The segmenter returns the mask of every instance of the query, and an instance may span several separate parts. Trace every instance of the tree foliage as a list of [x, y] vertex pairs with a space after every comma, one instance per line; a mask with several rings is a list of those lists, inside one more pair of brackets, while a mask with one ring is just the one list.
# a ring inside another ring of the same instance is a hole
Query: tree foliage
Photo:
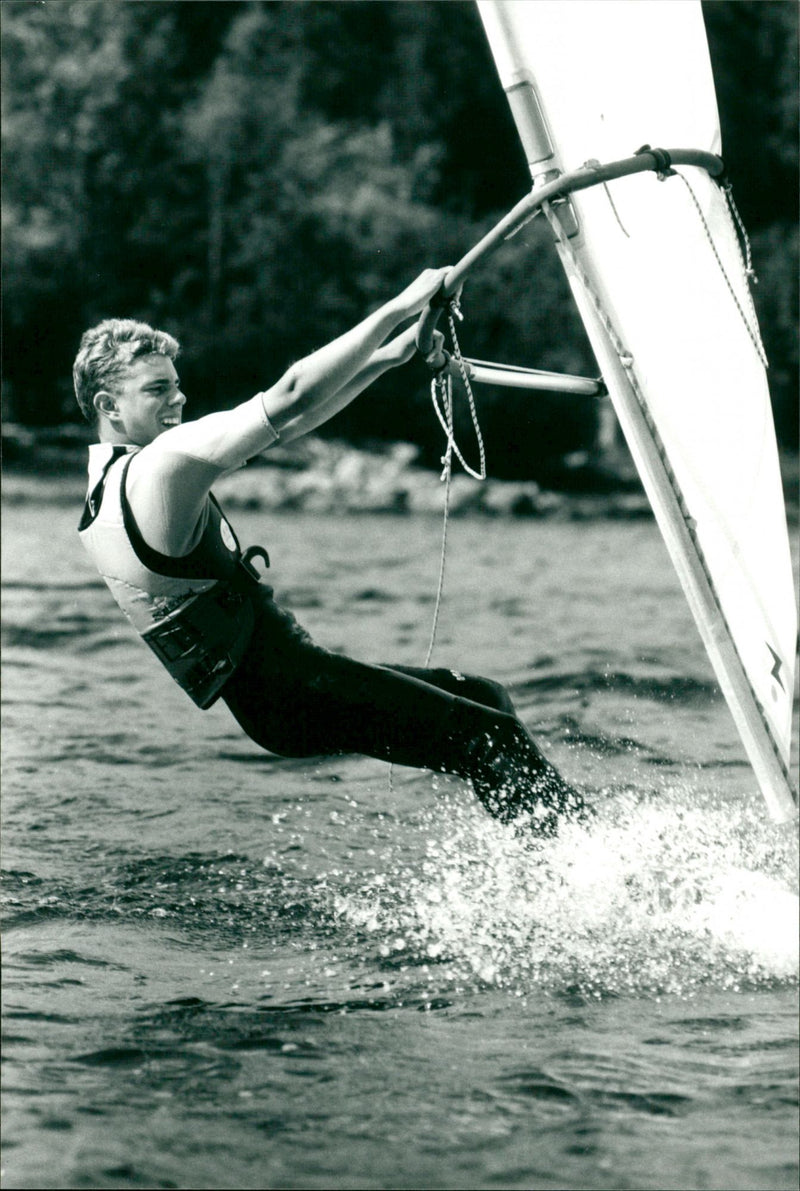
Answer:
[[[338, 333], [428, 265], [456, 259], [528, 188], [526, 169], [473, 3], [391, 0], [248, 0], [219, 4], [209, 0], [4, 0], [2, 29], [4, 93], [3, 216], [5, 417], [43, 425], [74, 417], [69, 377], [71, 361], [82, 329], [109, 314], [144, 318], [174, 332], [186, 345], [182, 371], [195, 412], [231, 404], [268, 384], [293, 360]], [[796, 441], [796, 22], [795, 6], [783, 0], [718, 0], [705, 6], [729, 163], [741, 207], [753, 231], [762, 284], [757, 293], [773, 364], [773, 389], [781, 435]], [[537, 222], [470, 279], [464, 307], [481, 312], [462, 332], [468, 353], [552, 368], [592, 371], [592, 359], [548, 239]], [[557, 416], [545, 400], [494, 400], [490, 392], [481, 404], [505, 473], [524, 475], [530, 461], [589, 445], [594, 412], [585, 402], [559, 400]], [[422, 406], [428, 401], [425, 376], [410, 369], [383, 381], [375, 400], [356, 403], [335, 424], [340, 435], [413, 439], [433, 454], [439, 431]], [[532, 256], [537, 263], [535, 293], [529, 283]]]

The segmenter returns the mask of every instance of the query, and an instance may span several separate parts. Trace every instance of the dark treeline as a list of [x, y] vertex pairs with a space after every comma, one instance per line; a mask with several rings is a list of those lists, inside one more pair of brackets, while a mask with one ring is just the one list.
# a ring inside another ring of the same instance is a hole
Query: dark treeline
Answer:
[[[339, 333], [426, 266], [456, 260], [530, 184], [474, 5], [460, 0], [400, 2], [214, 2], [210, 0], [4, 0], [2, 15], [4, 118], [3, 184], [4, 417], [34, 427], [76, 419], [68, 370], [82, 329], [109, 314], [139, 317], [173, 331], [186, 346], [181, 371], [194, 414], [229, 405], [270, 384], [290, 362]], [[705, 7], [723, 126], [723, 145], [739, 205], [751, 233], [760, 282], [756, 296], [772, 366], [771, 383], [780, 438], [789, 446], [797, 443], [797, 9], [792, 0], [714, 0]], [[468, 354], [562, 370], [595, 371], [544, 223], [538, 220], [471, 278], [465, 291], [462, 342]], [[593, 441], [595, 409], [582, 400], [482, 392], [481, 414], [497, 473], [535, 476], [543, 461]], [[378, 438], [416, 440], [430, 457], [439, 451], [439, 430], [429, 410], [425, 371], [413, 364], [338, 418], [332, 430], [355, 440]]]

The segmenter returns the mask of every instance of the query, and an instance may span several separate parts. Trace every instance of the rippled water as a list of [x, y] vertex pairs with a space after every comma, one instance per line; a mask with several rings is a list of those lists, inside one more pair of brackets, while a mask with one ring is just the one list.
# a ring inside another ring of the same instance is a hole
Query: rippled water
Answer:
[[[598, 809], [596, 821], [536, 847], [486, 818], [463, 783], [397, 768], [361, 758], [305, 763], [268, 757], [244, 739], [223, 706], [198, 713], [131, 635], [93, 574], [73, 532], [78, 510], [67, 502], [11, 504], [4, 525], [4, 1183], [5, 1187], [403, 1188], [791, 1188], [797, 1184], [797, 855], [794, 828], [771, 826], [652, 523], [454, 521], [435, 661], [505, 680], [545, 749]], [[427, 646], [440, 545], [435, 519], [246, 515], [234, 518], [244, 540], [268, 541], [276, 590], [320, 641], [367, 658], [421, 664]]]

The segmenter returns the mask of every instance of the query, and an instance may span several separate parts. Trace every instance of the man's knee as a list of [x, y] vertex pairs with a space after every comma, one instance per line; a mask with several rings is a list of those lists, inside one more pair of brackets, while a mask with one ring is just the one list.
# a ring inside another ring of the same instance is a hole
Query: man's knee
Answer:
[[479, 676], [466, 675], [456, 670], [441, 668], [426, 669], [392, 664], [383, 667], [424, 682], [457, 697], [463, 698], [492, 710], [515, 714], [514, 705], [507, 691], [501, 684]]
[[482, 677], [468, 675], [464, 676], [455, 672], [464, 696], [489, 708], [511, 714], [515, 714], [515, 709], [509, 693], [502, 684]]

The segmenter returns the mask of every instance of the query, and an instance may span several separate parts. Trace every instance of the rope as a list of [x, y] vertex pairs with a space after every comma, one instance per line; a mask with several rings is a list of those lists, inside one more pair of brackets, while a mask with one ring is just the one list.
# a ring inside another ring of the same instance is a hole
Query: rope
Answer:
[[745, 226], [735, 202], [731, 182], [726, 182], [722, 187], [723, 194], [730, 213], [738, 230], [739, 236], [740, 252], [743, 244], [745, 251], [744, 267], [747, 278], [753, 284], [758, 284], [758, 278], [753, 267], [750, 240]]
[[445, 483], [445, 492], [439, 572], [431, 632], [424, 665], [429, 666], [434, 649], [443, 595], [447, 553], [447, 541], [453, 461], [454, 454], [468, 474], [479, 481], [487, 479], [485, 448], [467, 368], [462, 356], [456, 332], [455, 319], [464, 319], [456, 298], [448, 305], [448, 323], [453, 350], [452, 357], [457, 363], [467, 397], [471, 417], [479, 452], [479, 467], [476, 471], [465, 459], [455, 438], [452, 378], [445, 368], [431, 380], [431, 399], [437, 417], [446, 436], [446, 448], [441, 460], [443, 466], [440, 481]]
[[448, 462], [441, 478], [445, 483], [445, 494], [438, 579], [433, 616], [429, 641], [423, 667], [427, 668], [430, 664], [435, 645], [443, 594], [446, 565], [451, 480], [452, 476], [452, 467]]
[[[441, 460], [443, 467], [440, 479], [445, 485], [445, 492], [438, 580], [430, 635], [423, 668], [429, 668], [435, 646], [442, 603], [446, 568], [452, 470], [452, 462], [454, 454], [468, 474], [480, 481], [487, 479], [485, 448], [467, 368], [462, 356], [455, 326], [455, 318], [464, 319], [457, 299], [453, 299], [448, 306], [448, 321], [453, 351], [452, 356], [456, 361], [466, 392], [471, 416], [479, 451], [479, 470], [475, 470], [466, 461], [456, 442], [454, 424], [452, 381], [445, 368], [431, 380], [431, 399], [437, 417], [446, 435], [446, 448]], [[390, 794], [394, 793], [393, 778], [394, 767], [390, 763], [388, 775], [388, 786]]]
[[[443, 481], [448, 470], [452, 468], [452, 457], [454, 453], [466, 472], [474, 478], [481, 481], [486, 479], [486, 471], [485, 448], [467, 368], [460, 351], [455, 326], [455, 317], [463, 318], [457, 303], [453, 301], [448, 310], [448, 320], [453, 349], [453, 357], [457, 364], [466, 393], [471, 417], [479, 452], [479, 469], [475, 470], [465, 459], [455, 439], [453, 415], [452, 382], [450, 374], [443, 371], [433, 378], [431, 386], [431, 396], [434, 410], [447, 439], [446, 453], [441, 459], [444, 469], [441, 477]], [[445, 408], [443, 413], [440, 402]]]
[[[741, 304], [719, 254], [706, 219], [691, 183], [681, 172], [676, 170], [672, 173], [681, 180], [688, 191], [725, 282], [755, 349], [764, 367], [769, 368], [768, 360], [758, 326], [757, 316], [753, 302], [749, 284], [751, 280], [757, 281], [753, 270], [749, 238], [733, 199], [729, 184], [722, 189], [727, 214], [734, 227], [735, 238], [745, 276], [748, 282], [747, 293], [750, 310], [750, 319]], [[742, 239], [747, 252], [742, 253]]]

